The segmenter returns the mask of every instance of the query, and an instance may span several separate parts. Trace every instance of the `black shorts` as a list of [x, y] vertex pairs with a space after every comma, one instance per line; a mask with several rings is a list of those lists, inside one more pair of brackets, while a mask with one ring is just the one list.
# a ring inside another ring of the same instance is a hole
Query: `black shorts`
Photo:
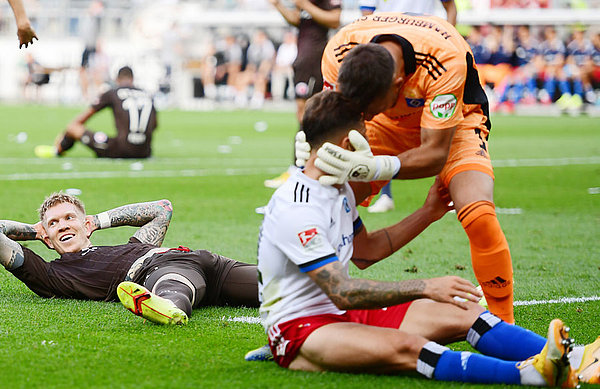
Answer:
[[110, 138], [103, 132], [96, 132], [86, 129], [80, 140], [85, 145], [94, 151], [99, 158], [146, 158], [150, 157], [150, 154], [143, 150], [138, 152], [138, 147], [130, 144], [124, 141], [120, 141], [116, 138]]
[[194, 303], [194, 308], [207, 305], [216, 306], [222, 306], [226, 305], [258, 307], [258, 286], [256, 265], [247, 264], [233, 260], [205, 250], [198, 250], [189, 252], [173, 250], [161, 254], [157, 254], [149, 258], [136, 273], [133, 279], [134, 282], [141, 284], [151, 290], [156, 282], [165, 275], [174, 273], [186, 278], [194, 287], [194, 294], [198, 297]]
[[315, 54], [296, 60], [293, 65], [294, 74], [295, 96], [298, 99], [308, 99], [313, 95], [321, 91], [323, 87], [323, 80], [321, 70], [321, 55], [317, 55]]
[[39, 86], [46, 84], [48, 84], [50, 79], [50, 75], [46, 73], [36, 73], [32, 74], [31, 79], [32, 83]]
[[96, 48], [90, 48], [86, 47], [83, 52], [82, 56], [81, 65], [82, 68], [87, 68], [89, 64], [89, 60], [91, 55], [95, 54], [96, 50]]

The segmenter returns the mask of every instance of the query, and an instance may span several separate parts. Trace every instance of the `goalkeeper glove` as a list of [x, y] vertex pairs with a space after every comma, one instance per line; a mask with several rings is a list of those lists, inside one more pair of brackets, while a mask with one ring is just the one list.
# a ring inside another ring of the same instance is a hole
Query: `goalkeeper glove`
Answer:
[[390, 180], [397, 174], [400, 169], [400, 161], [398, 157], [394, 156], [373, 156], [372, 152], [367, 140], [356, 130], [351, 130], [348, 135], [350, 143], [356, 151], [347, 150], [328, 142], [322, 145], [317, 152], [317, 158], [315, 161], [315, 166], [329, 175], [320, 176], [319, 181], [324, 185], [342, 184], [347, 181], [360, 181], [367, 182], [379, 180]]
[[295, 148], [296, 166], [301, 168], [305, 166], [307, 161], [310, 157], [310, 153], [311, 149], [310, 144], [306, 141], [306, 137], [304, 131], [298, 131], [295, 137]]

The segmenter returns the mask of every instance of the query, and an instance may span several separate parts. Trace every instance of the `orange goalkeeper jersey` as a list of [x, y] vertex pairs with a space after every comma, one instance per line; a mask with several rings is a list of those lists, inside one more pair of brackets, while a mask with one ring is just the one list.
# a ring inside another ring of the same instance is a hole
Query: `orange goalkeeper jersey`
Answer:
[[445, 129], [457, 126], [457, 131], [469, 129], [480, 131], [483, 137], [487, 137], [489, 127], [487, 99], [480, 85], [470, 46], [452, 25], [439, 17], [396, 13], [379, 13], [360, 18], [342, 29], [329, 41], [323, 54], [322, 67], [325, 88], [335, 89], [339, 68], [346, 53], [358, 44], [391, 40], [399, 43], [403, 50], [406, 76], [406, 81], [400, 92], [399, 98], [395, 106], [373, 118], [374, 125], [398, 132], [402, 132], [406, 149], [420, 146], [420, 128], [435, 129]]

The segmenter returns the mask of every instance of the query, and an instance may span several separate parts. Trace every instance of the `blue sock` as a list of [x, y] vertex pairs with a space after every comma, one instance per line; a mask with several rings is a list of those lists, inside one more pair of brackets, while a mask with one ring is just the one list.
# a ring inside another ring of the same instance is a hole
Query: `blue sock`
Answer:
[[389, 182], [381, 189], [381, 193], [382, 195], [384, 194], [388, 195], [391, 199], [392, 197], [391, 186], [391, 182]]
[[570, 88], [568, 81], [564, 80], [560, 80], [558, 83], [561, 94], [569, 93], [569, 94], [571, 93]]
[[580, 95], [582, 98], [584, 95], [584, 90], [582, 82], [579, 80], [574, 80], [573, 83], [573, 90], [574, 94]]
[[524, 85], [520, 82], [519, 82], [514, 85], [514, 95], [511, 101], [516, 102], [520, 101], [523, 96]]
[[433, 376], [436, 380], [475, 383], [483, 383], [520, 384], [521, 380], [519, 370], [516, 366], [516, 362], [504, 361], [483, 355], [466, 352], [459, 352], [447, 350], [440, 357], [435, 368]]
[[544, 88], [549, 94], [552, 100], [554, 97], [556, 85], [556, 82], [554, 78], [550, 78], [546, 80], [544, 84]]
[[531, 95], [535, 97], [536, 93], [536, 79], [534, 78], [529, 78], [526, 82], [526, 87], [528, 91]]
[[488, 311], [484, 311], [479, 317], [468, 332], [467, 337], [467, 341], [477, 350], [483, 354], [504, 360], [511, 361], [521, 361], [539, 353], [547, 342], [545, 338], [531, 331], [515, 325], [511, 325], [501, 320]]

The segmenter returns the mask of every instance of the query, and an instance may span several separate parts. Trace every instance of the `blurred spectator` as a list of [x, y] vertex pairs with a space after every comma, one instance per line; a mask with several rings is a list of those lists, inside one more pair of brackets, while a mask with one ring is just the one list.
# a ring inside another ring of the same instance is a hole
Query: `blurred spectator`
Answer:
[[[290, 26], [298, 27], [297, 45], [298, 49], [296, 59], [293, 65], [296, 103], [297, 109], [297, 119], [300, 124], [303, 117], [306, 100], [323, 89], [323, 82], [321, 70], [321, 58], [328, 39], [329, 30], [338, 28], [340, 24], [342, 0], [293, 0], [294, 8], [288, 8], [279, 0], [269, 0]], [[296, 156], [292, 156], [292, 163], [287, 171], [274, 178], [263, 181], [266, 187], [275, 188], [279, 187], [289, 178], [290, 174], [295, 169], [294, 162]]]
[[94, 0], [89, 5], [86, 16], [82, 23], [83, 27], [81, 34], [81, 38], [83, 39], [84, 49], [82, 56], [80, 71], [80, 83], [83, 99], [89, 99], [89, 93], [88, 89], [90, 82], [90, 77], [87, 70], [89, 66], [90, 58], [96, 51], [97, 42], [100, 34], [100, 30], [104, 8], [102, 1]]
[[457, 8], [454, 0], [421, 0], [417, 1], [411, 0], [359, 0], [359, 8], [363, 16], [378, 12], [409, 12], [413, 13], [435, 15], [435, 7], [436, 3], [441, 2], [446, 12], [446, 20], [454, 25], [456, 24]]
[[[593, 46], [591, 58], [585, 68], [586, 77], [590, 82], [592, 87], [596, 90], [600, 90], [600, 33], [597, 33], [592, 36], [592, 42]], [[597, 93], [595, 93], [596, 101], [596, 105], [600, 105], [600, 95]]]
[[565, 68], [565, 72], [572, 84], [572, 89], [573, 95], [570, 104], [576, 108], [581, 105], [581, 101], [585, 100], [592, 103], [595, 102], [592, 87], [590, 81], [585, 73], [585, 67], [592, 57], [593, 51], [593, 46], [590, 40], [585, 37], [584, 30], [577, 28], [573, 32], [572, 39], [567, 46], [567, 56]]
[[95, 95], [105, 91], [105, 90], [109, 89], [111, 81], [110, 73], [111, 59], [105, 51], [103, 42], [98, 39], [94, 53], [89, 57], [88, 74], [92, 87], [91, 92]]
[[[544, 39], [541, 45], [541, 53], [544, 63], [543, 75], [544, 79], [544, 86], [541, 92], [540, 101], [544, 104], [549, 104], [556, 100], [562, 107], [566, 107], [571, 101], [571, 96], [570, 89], [564, 69], [566, 54], [566, 48], [563, 42], [558, 36], [555, 27], [551, 26], [544, 27]], [[557, 95], [557, 86], [560, 95]]]
[[[24, 97], [28, 100], [32, 99], [38, 102], [40, 87], [49, 83], [50, 79], [52, 73], [68, 69], [65, 67], [49, 67], [41, 65], [34, 57], [31, 53], [27, 53], [26, 56], [27, 75], [24, 84]], [[29, 95], [29, 91], [32, 87], [34, 91], [33, 96]]]
[[257, 30], [254, 34], [247, 51], [247, 62], [246, 67], [240, 78], [241, 86], [238, 91], [239, 93], [236, 97], [236, 104], [239, 106], [245, 106], [249, 87], [252, 86], [252, 97], [250, 101], [250, 107], [255, 109], [263, 106], [270, 74], [273, 68], [275, 57], [275, 48], [272, 42], [263, 30]]
[[519, 26], [517, 30], [517, 35], [512, 59], [513, 69], [507, 78], [503, 89], [500, 93], [499, 102], [499, 108], [505, 111], [512, 112], [514, 105], [518, 103], [532, 104], [536, 103], [537, 89], [537, 78], [543, 67], [541, 58], [538, 47], [539, 43], [535, 40], [531, 34], [529, 26]]
[[[498, 91], [505, 85], [506, 79], [511, 71], [511, 66], [512, 54], [514, 50], [514, 43], [512, 35], [512, 26], [492, 26], [489, 34], [484, 39], [483, 43], [489, 53], [488, 62], [478, 63], [479, 74], [483, 85], [487, 86], [493, 90]], [[492, 109], [494, 109], [494, 102], [492, 101]]]
[[289, 31], [285, 31], [283, 42], [278, 46], [275, 62], [275, 64], [271, 78], [271, 91], [274, 100], [281, 100], [285, 98], [292, 98], [294, 93], [293, 90], [293, 69], [292, 65], [296, 58], [297, 54], [297, 38], [295, 32]]

